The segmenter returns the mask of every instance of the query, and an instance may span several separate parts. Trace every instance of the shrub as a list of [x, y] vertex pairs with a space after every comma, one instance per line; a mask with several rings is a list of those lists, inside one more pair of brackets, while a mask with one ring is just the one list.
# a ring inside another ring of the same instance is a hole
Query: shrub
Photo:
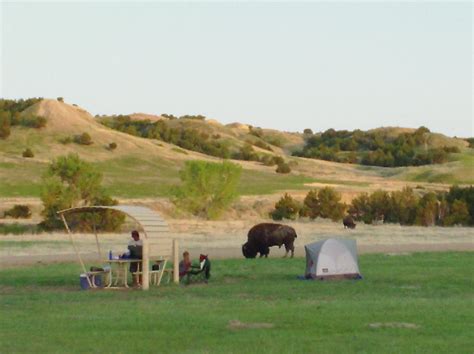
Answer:
[[28, 148], [23, 151], [22, 156], [26, 158], [33, 158], [34, 156], [34, 155], [33, 151], [29, 148]]
[[91, 136], [87, 133], [86, 132], [79, 135], [74, 136], [74, 142], [81, 145], [89, 145], [93, 144], [93, 142]]
[[369, 193], [362, 193], [353, 199], [349, 208], [349, 214], [353, 216], [356, 220], [361, 221], [368, 224], [372, 223], [373, 219], [370, 202]]
[[305, 198], [304, 203], [304, 215], [314, 219], [318, 217], [324, 218], [328, 218], [334, 221], [337, 221], [342, 219], [344, 215], [346, 206], [340, 202], [342, 196], [336, 190], [330, 187], [324, 187], [318, 191], [314, 190], [310, 191]]
[[264, 134], [263, 130], [261, 128], [257, 127], [257, 128], [250, 126], [249, 129], [249, 134], [255, 136], [259, 138], [263, 138]]
[[10, 126], [11, 128], [11, 122], [10, 113], [6, 111], [0, 111], [0, 137], [1, 139], [5, 139], [9, 136], [11, 131]]
[[446, 226], [459, 225], [468, 225], [470, 220], [470, 216], [467, 203], [464, 201], [455, 199], [452, 204], [447, 215], [442, 223]]
[[69, 136], [59, 139], [59, 142], [64, 145], [69, 144], [73, 142], [73, 138]]
[[416, 220], [416, 224], [424, 226], [431, 226], [436, 224], [438, 213], [438, 201], [437, 196], [434, 192], [429, 192], [422, 197], [419, 204], [417, 209]]
[[286, 174], [291, 172], [291, 168], [288, 163], [284, 162], [277, 165], [276, 171], [277, 173]]
[[222, 163], [214, 163], [202, 161], [187, 161], [184, 168], [180, 173], [182, 184], [175, 188], [174, 192], [176, 205], [190, 212], [195, 215], [209, 219], [217, 218], [238, 196], [237, 191], [237, 187], [239, 183], [242, 169], [239, 165], [225, 161]]
[[264, 142], [260, 140], [259, 140], [257, 141], [253, 144], [253, 145], [268, 151], [273, 151], [271, 147], [271, 146]]
[[259, 155], [258, 155], [250, 144], [245, 144], [245, 145], [241, 147], [239, 151], [233, 154], [233, 158], [238, 160], [251, 161], [260, 161], [260, 159]]
[[469, 212], [470, 218], [469, 224], [474, 226], [474, 186], [464, 187], [452, 186], [446, 196], [447, 201], [451, 204], [456, 200], [464, 201], [466, 204]]
[[304, 128], [303, 134], [308, 135], [313, 135], [313, 133], [312, 129], [308, 128], [306, 128], [305, 130]]
[[14, 205], [12, 208], [5, 211], [4, 214], [5, 217], [9, 217], [17, 219], [20, 218], [30, 218], [32, 213], [28, 205]]
[[[118, 203], [107, 195], [101, 185], [102, 181], [102, 174], [95, 170], [92, 165], [80, 159], [78, 155], [74, 154], [70, 154], [58, 158], [52, 162], [43, 178], [43, 186], [41, 197], [44, 208], [42, 212], [43, 220], [40, 225], [43, 229], [50, 230], [63, 228], [63, 224], [59, 219], [57, 213], [60, 210], [66, 209], [77, 206], [100, 205], [115, 205]], [[89, 213], [68, 214], [67, 218], [70, 226], [80, 231], [90, 231], [95, 222], [97, 231], [114, 231], [118, 230], [126, 218], [121, 213], [111, 210], [102, 210]]]
[[419, 204], [419, 199], [410, 187], [406, 187], [399, 191], [394, 191], [390, 193], [389, 207], [386, 212], [385, 219], [386, 222], [396, 223], [400, 223], [402, 225], [411, 225], [415, 222], [418, 202]]
[[458, 148], [460, 147], [454, 146], [444, 146], [442, 149], [445, 151], [443, 152], [450, 153], [459, 153], [462, 151]]
[[275, 209], [270, 213], [270, 217], [274, 220], [279, 220], [286, 219], [295, 220], [298, 216], [301, 209], [301, 205], [294, 199], [290, 195], [286, 193], [275, 205]]
[[62, 97], [57, 97], [57, 101], [62, 102], [64, 102], [64, 98]]
[[117, 148], [117, 144], [114, 142], [113, 142], [108, 145], [108, 149], [112, 151], [116, 149]]

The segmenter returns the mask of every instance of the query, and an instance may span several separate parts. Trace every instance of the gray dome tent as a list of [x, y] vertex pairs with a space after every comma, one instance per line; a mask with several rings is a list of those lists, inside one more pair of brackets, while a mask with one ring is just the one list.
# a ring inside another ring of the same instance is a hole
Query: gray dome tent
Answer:
[[315, 279], [336, 279], [340, 278], [355, 279], [361, 278], [358, 265], [357, 246], [355, 240], [343, 239], [327, 239], [306, 245], [305, 244], [306, 258], [306, 268], [305, 277]]

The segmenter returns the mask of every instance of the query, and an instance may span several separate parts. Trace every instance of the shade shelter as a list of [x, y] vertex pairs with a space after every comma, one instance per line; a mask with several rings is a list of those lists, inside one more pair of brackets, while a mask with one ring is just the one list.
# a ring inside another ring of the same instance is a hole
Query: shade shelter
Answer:
[[[74, 212], [92, 212], [104, 209], [119, 211], [125, 214], [136, 222], [142, 228], [144, 237], [142, 239], [143, 244], [142, 267], [142, 277], [143, 283], [141, 288], [148, 291], [150, 274], [149, 270], [150, 258], [157, 257], [167, 257], [173, 259], [173, 278], [174, 282], [179, 282], [178, 257], [178, 247], [177, 240], [174, 239], [171, 247], [171, 239], [167, 237], [168, 226], [164, 219], [156, 212], [149, 208], [141, 206], [125, 205], [119, 206], [88, 206], [72, 208], [59, 211], [58, 213], [61, 218], [70, 237], [74, 249], [82, 268], [85, 274], [87, 271], [84, 262], [77, 248], [73, 235], [67, 222], [67, 214]], [[102, 257], [98, 235], [93, 226], [99, 257]], [[167, 246], [163, 246], [166, 244], [165, 240], [169, 241]]]
[[345, 239], [337, 239], [331, 238], [305, 245], [306, 257], [306, 268], [305, 277], [316, 279], [328, 279], [347, 278], [352, 279], [361, 277], [358, 264], [357, 247], [355, 240]]

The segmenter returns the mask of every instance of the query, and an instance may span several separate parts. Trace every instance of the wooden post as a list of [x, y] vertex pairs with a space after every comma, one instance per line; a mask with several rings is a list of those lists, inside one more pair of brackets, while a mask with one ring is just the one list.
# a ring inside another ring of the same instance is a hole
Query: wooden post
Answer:
[[82, 267], [83, 271], [86, 275], [86, 278], [91, 288], [95, 287], [95, 283], [94, 286], [91, 281], [87, 275], [87, 271], [84, 263], [76, 246], [71, 232], [64, 216], [65, 215], [61, 213], [60, 215], [62, 220], [64, 224], [75, 252], [77, 256]]
[[148, 238], [146, 234], [143, 240], [142, 241], [143, 246], [142, 250], [142, 290], [149, 290], [149, 247]]
[[174, 239], [173, 240], [173, 281], [175, 284], [179, 284], [179, 249], [178, 240]]
[[98, 251], [99, 261], [103, 261], [102, 255], [101, 252], [100, 244], [99, 242], [97, 233], [96, 228], [96, 221], [95, 217], [96, 215], [94, 212], [93, 217], [93, 229], [95, 237], [97, 247]]

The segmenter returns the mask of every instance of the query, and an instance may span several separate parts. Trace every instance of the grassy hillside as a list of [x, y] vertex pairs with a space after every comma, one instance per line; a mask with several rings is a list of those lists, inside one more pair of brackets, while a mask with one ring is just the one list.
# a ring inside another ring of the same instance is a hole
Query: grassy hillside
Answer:
[[[12, 127], [10, 137], [0, 140], [0, 197], [39, 196], [41, 176], [53, 158], [71, 152], [79, 154], [82, 158], [95, 164], [104, 175], [106, 188], [118, 197], [156, 197], [169, 195], [170, 187], [178, 182], [178, 172], [186, 160], [199, 159], [218, 161], [219, 159], [184, 149], [158, 140], [141, 138], [110, 129], [101, 124], [84, 109], [55, 100], [44, 100], [30, 107], [21, 114], [43, 116], [48, 120], [45, 128], [35, 129], [18, 126]], [[416, 167], [387, 168], [347, 164], [288, 156], [292, 149], [304, 145], [303, 134], [281, 132], [263, 129], [263, 138], [252, 132], [249, 126], [236, 123], [225, 126], [213, 120], [178, 119], [169, 121], [172, 125], [190, 127], [209, 134], [217, 134], [237, 148], [251, 141], [277, 142], [281, 147], [271, 145], [273, 153], [283, 155], [292, 165], [292, 172], [288, 175], [275, 174], [275, 167], [267, 167], [258, 162], [235, 161], [243, 166], [244, 172], [239, 191], [247, 195], [267, 194], [289, 190], [308, 189], [318, 183], [346, 186], [364, 186], [372, 189], [378, 187], [384, 188], [401, 187], [407, 182], [420, 183], [453, 183], [474, 184], [472, 169], [474, 165], [474, 150], [463, 147], [460, 154], [451, 154], [451, 161], [445, 164]], [[72, 142], [64, 143], [67, 139], [83, 133], [89, 134], [93, 143], [89, 145], [82, 145]], [[29, 147], [34, 153], [34, 158], [22, 158], [22, 152]], [[106, 147], [112, 142], [118, 145], [113, 151]], [[134, 119], [151, 118], [147, 115], [137, 114]], [[443, 136], [433, 135], [437, 139], [452, 139]], [[255, 147], [256, 151], [265, 152], [265, 150]], [[159, 120], [164, 117], [152, 116]]]

